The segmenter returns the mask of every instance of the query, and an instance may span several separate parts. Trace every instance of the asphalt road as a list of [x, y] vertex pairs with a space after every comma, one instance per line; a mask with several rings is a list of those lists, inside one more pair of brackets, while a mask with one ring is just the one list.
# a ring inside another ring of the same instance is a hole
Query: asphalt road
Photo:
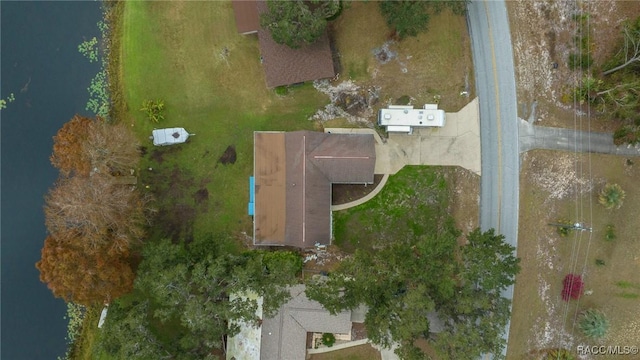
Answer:
[[613, 138], [611, 133], [605, 133], [576, 131], [569, 129], [535, 126], [525, 120], [519, 119], [519, 132], [520, 152], [525, 152], [534, 149], [541, 149], [560, 150], [576, 152], [587, 152], [609, 154], [625, 156], [640, 156], [640, 148], [632, 146], [616, 146], [613, 142]]
[[[468, 24], [470, 33], [476, 82], [476, 89], [480, 103], [481, 169], [480, 226], [483, 231], [493, 228], [499, 233], [505, 236], [505, 241], [517, 247], [519, 192], [519, 155], [517, 105], [513, 54], [505, 1], [488, 1], [478, 0], [468, 3]], [[502, 294], [508, 298], [513, 299], [513, 285]], [[509, 323], [503, 337], [508, 340]]]

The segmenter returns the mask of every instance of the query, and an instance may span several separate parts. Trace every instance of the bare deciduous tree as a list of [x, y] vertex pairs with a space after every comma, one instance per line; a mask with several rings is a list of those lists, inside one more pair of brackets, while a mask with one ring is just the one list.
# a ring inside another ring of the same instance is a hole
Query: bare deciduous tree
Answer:
[[107, 124], [100, 117], [91, 123], [87, 139], [83, 146], [83, 153], [90, 163], [93, 170], [102, 174], [124, 175], [136, 166], [139, 160], [140, 156], [138, 149], [139, 144], [133, 133], [123, 124]]
[[132, 244], [140, 241], [144, 233], [143, 227], [145, 223], [149, 200], [134, 189], [128, 186], [116, 184], [110, 175], [95, 174], [89, 177], [62, 178], [45, 198], [45, 220], [48, 231], [62, 241], [71, 234], [79, 236], [83, 239], [87, 248], [92, 249], [103, 248], [108, 245], [117, 249], [128, 249]]

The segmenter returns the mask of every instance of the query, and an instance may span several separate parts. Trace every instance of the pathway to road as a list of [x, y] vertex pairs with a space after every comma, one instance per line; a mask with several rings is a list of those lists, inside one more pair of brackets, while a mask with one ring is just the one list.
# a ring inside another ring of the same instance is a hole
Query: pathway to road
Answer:
[[519, 129], [520, 151], [522, 153], [529, 150], [538, 149], [563, 150], [577, 152], [587, 152], [609, 154], [627, 156], [640, 156], [640, 147], [628, 145], [616, 146], [613, 142], [613, 138], [611, 133], [605, 133], [576, 131], [569, 129], [535, 126], [523, 119], [519, 119]]

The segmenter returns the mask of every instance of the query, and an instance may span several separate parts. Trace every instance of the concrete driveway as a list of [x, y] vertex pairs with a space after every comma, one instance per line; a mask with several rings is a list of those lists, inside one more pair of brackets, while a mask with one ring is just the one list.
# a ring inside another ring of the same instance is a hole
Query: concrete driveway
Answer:
[[481, 167], [480, 131], [478, 109], [478, 99], [476, 98], [457, 113], [446, 113], [446, 125], [441, 128], [415, 128], [412, 134], [390, 133], [386, 144], [389, 152], [387, 156], [390, 162], [385, 169], [392, 175], [406, 165], [461, 166], [480, 175]]
[[441, 128], [416, 128], [412, 134], [390, 133], [388, 139], [382, 139], [374, 129], [352, 128], [326, 128], [324, 132], [339, 133], [372, 133], [376, 139], [376, 156], [375, 173], [389, 175], [395, 174], [406, 165], [460, 166], [479, 174], [481, 169], [480, 133], [478, 109], [478, 99], [476, 98], [457, 113], [446, 113], [446, 125]]

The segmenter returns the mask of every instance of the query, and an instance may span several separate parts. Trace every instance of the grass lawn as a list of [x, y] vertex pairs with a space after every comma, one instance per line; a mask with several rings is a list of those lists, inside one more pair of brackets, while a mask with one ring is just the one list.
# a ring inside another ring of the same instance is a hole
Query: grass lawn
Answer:
[[[518, 254], [521, 259], [522, 270], [516, 280], [508, 353], [508, 359], [528, 359], [527, 353], [546, 348], [563, 347], [575, 351], [577, 345], [639, 344], [640, 340], [640, 323], [637, 314], [640, 309], [640, 280], [637, 275], [640, 271], [640, 244], [636, 239], [640, 226], [637, 221], [637, 215], [640, 211], [640, 190], [637, 186], [637, 180], [640, 175], [640, 164], [628, 163], [624, 157], [597, 155], [584, 155], [547, 151], [528, 152], [522, 165], [520, 220]], [[592, 307], [602, 309], [610, 321], [610, 328], [606, 338], [599, 340], [587, 340], [581, 333], [574, 321], [581, 311]], [[619, 210], [607, 210], [598, 203], [598, 193], [606, 182], [618, 183], [626, 192], [624, 203]], [[582, 274], [586, 291], [593, 293], [583, 295], [579, 301], [566, 302], [561, 299], [562, 281], [567, 273]], [[566, 237], [560, 237], [556, 228], [546, 224], [562, 218], [582, 222], [593, 228], [593, 232], [572, 232]], [[614, 224], [616, 239], [612, 241], [604, 240], [607, 224]], [[581, 183], [593, 186], [593, 191], [575, 192]], [[534, 176], [545, 168], [554, 169], [543, 176]], [[565, 192], [558, 191], [558, 184], [569, 184]], [[616, 357], [598, 356], [603, 359], [612, 359]], [[565, 194], [558, 198], [551, 194]]]
[[[401, 41], [389, 41], [390, 32], [380, 12], [378, 2], [363, 2], [358, 1], [350, 3], [337, 20], [332, 24], [337, 48], [340, 54], [341, 65], [340, 80], [352, 79], [360, 84], [380, 87], [380, 98], [383, 102], [394, 101], [406, 94], [414, 99], [412, 103], [420, 106], [425, 103], [434, 103], [434, 96], [439, 96], [439, 106], [447, 111], [458, 111], [474, 97], [475, 88], [470, 43], [465, 17], [455, 15], [447, 9], [438, 15], [431, 16], [428, 31]], [[396, 53], [397, 57], [382, 65], [373, 55], [374, 50], [382, 47], [387, 42], [391, 52]], [[464, 89], [470, 92], [470, 97], [459, 96]]]
[[335, 244], [347, 252], [353, 252], [356, 248], [374, 250], [377, 245], [400, 240], [406, 237], [417, 237], [438, 230], [440, 222], [447, 218], [448, 195], [447, 184], [443, 175], [439, 172], [437, 167], [417, 166], [407, 166], [391, 177], [381, 192], [371, 200], [361, 205], [346, 210], [333, 212]]
[[[159, 232], [183, 239], [198, 238], [207, 233], [251, 234], [251, 220], [246, 211], [248, 199], [248, 177], [253, 173], [253, 130], [289, 130], [312, 129], [314, 124], [306, 119], [329, 100], [308, 85], [291, 89], [287, 96], [281, 97], [266, 88], [263, 70], [259, 60], [257, 37], [238, 35], [230, 2], [127, 2], [124, 11], [121, 62], [121, 80], [128, 110], [125, 121], [130, 124], [146, 147], [147, 154], [142, 165], [141, 181], [155, 195], [160, 212], [156, 222]], [[148, 138], [152, 129], [161, 127], [183, 127], [196, 135], [185, 144], [155, 149]], [[166, 104], [166, 119], [158, 124], [151, 123], [139, 109], [145, 99], [163, 99]], [[229, 145], [234, 147], [237, 159], [233, 165], [217, 163]]]

